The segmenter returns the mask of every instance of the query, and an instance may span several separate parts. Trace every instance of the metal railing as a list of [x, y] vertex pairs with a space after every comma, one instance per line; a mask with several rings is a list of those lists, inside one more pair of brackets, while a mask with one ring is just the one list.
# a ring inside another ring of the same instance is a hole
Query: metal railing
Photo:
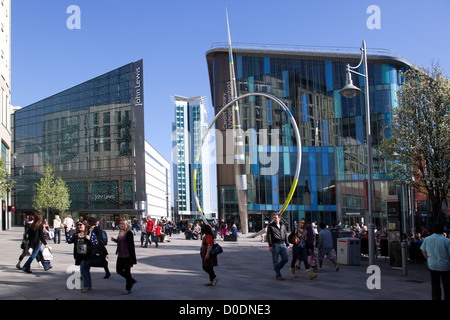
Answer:
[[[239, 43], [237, 42], [232, 44], [233, 50], [237, 50], [241, 49], [246, 50], [256, 50], [286, 52], [295, 52], [316, 53], [327, 54], [325, 53], [348, 55], [361, 55], [360, 47], [348, 47], [326, 46], [298, 45], [276, 44], [267, 44], [245, 43]], [[408, 61], [408, 59], [399, 53], [390, 49], [376, 48], [367, 49], [368, 55], [375, 56], [385, 56], [402, 59]], [[228, 43], [224, 42], [216, 42], [211, 45], [211, 50], [216, 49], [228, 49]]]

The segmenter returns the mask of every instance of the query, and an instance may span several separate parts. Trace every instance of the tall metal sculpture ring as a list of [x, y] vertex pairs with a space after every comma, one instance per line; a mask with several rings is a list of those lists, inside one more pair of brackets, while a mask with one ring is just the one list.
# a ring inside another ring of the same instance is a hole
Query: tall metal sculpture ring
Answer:
[[293, 127], [297, 142], [297, 160], [296, 169], [293, 182], [289, 193], [281, 209], [278, 213], [282, 214], [286, 209], [290, 202], [293, 196], [296, 189], [300, 172], [302, 155], [302, 148], [300, 135], [298, 127], [294, 117], [286, 105], [278, 98], [270, 94], [254, 92], [255, 93], [248, 93], [240, 96], [236, 98], [231, 101], [220, 110], [214, 118], [204, 134], [195, 159], [194, 172], [193, 178], [194, 190], [194, 194], [198, 212], [199, 211], [203, 221], [206, 225], [208, 223], [200, 205], [197, 193], [197, 183], [196, 178], [197, 174], [198, 164], [201, 154], [201, 150], [208, 134], [211, 128], [221, 114], [227, 109], [233, 105], [238, 101], [245, 98], [253, 96], [262, 96], [272, 100], [282, 107], [287, 114], [288, 114], [289, 120]]

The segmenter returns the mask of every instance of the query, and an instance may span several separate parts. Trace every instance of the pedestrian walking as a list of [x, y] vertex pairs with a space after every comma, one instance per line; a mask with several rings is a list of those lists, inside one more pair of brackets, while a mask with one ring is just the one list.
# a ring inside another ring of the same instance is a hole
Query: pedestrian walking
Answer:
[[[269, 250], [272, 254], [272, 259], [274, 268], [276, 275], [276, 280], [283, 280], [281, 273], [281, 270], [286, 263], [288, 262], [289, 254], [288, 250], [289, 246], [287, 233], [285, 225], [281, 220], [281, 213], [275, 213], [273, 220], [268, 226], [267, 231], [267, 239], [269, 247]], [[281, 261], [277, 261], [279, 256], [281, 257]]]
[[317, 220], [315, 220], [311, 223], [312, 233], [313, 231], [314, 246], [317, 246], [317, 240], [319, 232], [318, 229], [318, 225]]
[[[93, 252], [99, 255], [100, 264], [96, 265], [91, 265], [91, 267], [100, 267], [104, 268], [105, 274], [104, 279], [108, 279], [111, 275], [109, 270], [107, 258], [108, 254], [108, 250], [107, 250], [105, 241], [107, 241], [107, 237], [106, 233], [100, 228], [99, 223], [97, 219], [93, 217], [88, 217], [87, 222], [91, 229], [93, 226], [92, 232], [96, 235], [98, 243], [98, 247], [96, 248], [97, 252]], [[103, 234], [105, 233], [105, 239]]]
[[291, 277], [295, 278], [295, 265], [298, 259], [303, 261], [308, 278], [311, 280], [317, 277], [313, 272], [308, 262], [308, 255], [313, 254], [314, 246], [314, 237], [312, 227], [306, 223], [306, 219], [302, 218], [297, 225], [296, 234], [298, 238], [298, 244], [295, 245], [293, 249], [293, 256], [290, 271]]
[[33, 250], [30, 256], [22, 268], [23, 271], [27, 273], [32, 273], [31, 268], [31, 263], [39, 254], [39, 258], [42, 262], [45, 271], [47, 271], [52, 268], [52, 267], [49, 261], [44, 261], [42, 255], [41, 246], [43, 243], [45, 247], [48, 248], [43, 229], [43, 217], [41, 213], [37, 213], [33, 221], [30, 226], [29, 233], [29, 242], [28, 246]]
[[336, 262], [336, 252], [333, 246], [333, 240], [332, 235], [330, 230], [326, 228], [325, 224], [322, 221], [319, 225], [320, 229], [321, 229], [318, 235], [317, 248], [318, 246], [318, 253], [319, 267], [322, 271], [322, 267], [325, 256], [331, 261], [335, 268], [335, 271], [338, 271], [339, 269]]
[[209, 282], [205, 283], [205, 285], [210, 286], [215, 286], [219, 280], [216, 275], [214, 271], [214, 267], [218, 266], [218, 262], [217, 255], [210, 255], [210, 251], [214, 244], [214, 236], [212, 230], [210, 226], [206, 224], [202, 224], [201, 229], [201, 234], [204, 235], [202, 242], [201, 248], [202, 268], [209, 276]]
[[74, 243], [74, 249], [73, 253], [75, 261], [75, 265], [79, 265], [82, 278], [83, 282], [83, 287], [81, 288], [81, 292], [84, 293], [92, 289], [92, 284], [90, 272], [90, 265], [89, 260], [92, 258], [93, 248], [94, 245], [98, 245], [96, 234], [91, 232], [91, 227], [89, 227], [86, 221], [77, 221], [76, 228], [76, 232], [68, 239], [68, 243]]
[[211, 225], [213, 233], [214, 233], [214, 239], [216, 239], [217, 235], [219, 232], [219, 224], [216, 219], [214, 219]]
[[145, 235], [146, 239], [144, 246], [144, 248], [148, 248], [147, 247], [149, 243], [150, 248], [152, 245], [152, 239], [154, 236], [155, 223], [154, 223], [153, 219], [150, 218], [152, 217], [148, 217], [147, 220], [146, 237]]
[[119, 226], [120, 230], [119, 234], [117, 238], [111, 238], [111, 240], [117, 243], [117, 248], [116, 253], [117, 255], [116, 272], [120, 275], [126, 279], [126, 286], [125, 290], [121, 292], [123, 295], [127, 295], [131, 293], [131, 289], [137, 281], [133, 277], [132, 279], [131, 270], [132, 266], [137, 263], [134, 242], [134, 236], [131, 230], [131, 222], [128, 220], [123, 220]]
[[53, 239], [55, 244], [60, 244], [61, 234], [61, 225], [62, 223], [60, 218], [59, 215], [55, 215], [55, 217], [53, 221], [54, 237]]
[[72, 218], [70, 214], [66, 216], [63, 222], [64, 229], [65, 233], [66, 242], [68, 242], [68, 239], [71, 238], [76, 231], [74, 223], [74, 221]]
[[[25, 256], [29, 256], [29, 232], [30, 226], [34, 219], [34, 216], [30, 215], [31, 216], [26, 216], [28, 217], [25, 222], [23, 235], [22, 242], [20, 246], [22, 250], [22, 252], [20, 256], [19, 257], [17, 265], [16, 263], [16, 268], [20, 270], [23, 268], [20, 265]], [[37, 261], [40, 262], [40, 260]], [[38, 255], [37, 258], [39, 257]]]
[[133, 234], [136, 235], [137, 231], [139, 228], [139, 224], [137, 218], [133, 218], [131, 225]]
[[144, 216], [141, 221], [141, 228], [140, 226], [141, 232], [140, 243], [140, 247], [144, 247], [144, 241], [146, 238], [147, 220], [146, 216], [145, 218]]
[[173, 221], [168, 221], [167, 226], [166, 224], [167, 228], [167, 234], [170, 238], [171, 237], [173, 233], [174, 225]]
[[434, 227], [434, 233], [424, 239], [420, 248], [422, 251], [424, 256], [427, 260], [427, 265], [430, 271], [431, 278], [432, 300], [441, 300], [441, 287], [440, 283], [442, 279], [444, 295], [444, 300], [450, 300], [450, 239], [443, 236], [444, 227], [440, 224], [436, 224]]
[[225, 219], [221, 219], [220, 227], [220, 231], [221, 239], [223, 239], [227, 232], [227, 226], [224, 220]]

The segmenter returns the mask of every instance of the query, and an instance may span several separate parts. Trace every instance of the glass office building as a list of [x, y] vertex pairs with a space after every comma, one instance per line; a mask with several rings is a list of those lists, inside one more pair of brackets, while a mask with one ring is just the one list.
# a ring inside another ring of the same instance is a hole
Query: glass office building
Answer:
[[[302, 165], [297, 189], [290, 204], [286, 210], [286, 217], [292, 222], [304, 217], [310, 222], [314, 220], [334, 226], [340, 220], [343, 224], [364, 223], [367, 216], [366, 200], [367, 160], [365, 102], [363, 93], [349, 100], [338, 93], [345, 86], [346, 64], [357, 65], [362, 57], [358, 49], [252, 46], [233, 45], [233, 49], [238, 96], [250, 92], [262, 92], [271, 94], [281, 99], [289, 108], [296, 120], [300, 131], [302, 150]], [[271, 213], [280, 210], [290, 191], [297, 161], [297, 142], [286, 113], [277, 105], [265, 97], [254, 96], [239, 101], [241, 119], [246, 141], [246, 169], [248, 189], [248, 212], [253, 231], [259, 230], [265, 221], [269, 221]], [[396, 93], [402, 82], [401, 72], [412, 66], [407, 60], [387, 50], [378, 50], [374, 52], [368, 51], [373, 164], [373, 213], [377, 228], [386, 224], [388, 202], [399, 202], [402, 212], [407, 210], [405, 193], [402, 187], [396, 185], [390, 180], [388, 163], [380, 156], [379, 145], [385, 134], [391, 111], [396, 105]], [[228, 50], [225, 44], [216, 44], [206, 53], [213, 103], [216, 113], [231, 100]], [[220, 217], [238, 221], [239, 217], [233, 177], [233, 165], [218, 159], [217, 173], [218, 187], [218, 208]], [[216, 121], [216, 129], [222, 132], [223, 139], [226, 140], [226, 130], [232, 129], [231, 110]], [[354, 84], [364, 90], [364, 78], [353, 75]]]
[[71, 203], [69, 211], [73, 217], [94, 215], [99, 218], [105, 227], [109, 227], [112, 221], [119, 219], [121, 215], [134, 216], [141, 212], [146, 199], [145, 186], [145, 165], [143, 100], [143, 61], [139, 60], [97, 77], [16, 111], [13, 116], [13, 178], [17, 181], [13, 195], [13, 202], [16, 207], [16, 217], [20, 223], [23, 214], [32, 212], [36, 184], [43, 177], [44, 166], [51, 163], [55, 177], [60, 176], [67, 184], [69, 190]]

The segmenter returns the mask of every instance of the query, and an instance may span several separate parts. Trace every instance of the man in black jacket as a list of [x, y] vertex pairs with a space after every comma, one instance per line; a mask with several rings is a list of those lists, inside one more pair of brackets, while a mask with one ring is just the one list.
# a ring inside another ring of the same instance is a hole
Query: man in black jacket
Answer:
[[[269, 247], [270, 252], [272, 252], [273, 263], [276, 274], [276, 280], [283, 280], [281, 273], [281, 270], [286, 263], [288, 262], [289, 254], [288, 250], [289, 246], [288, 237], [285, 225], [281, 221], [281, 213], [275, 213], [273, 218], [275, 219], [268, 225], [267, 232], [267, 236]], [[278, 262], [278, 256], [281, 256], [281, 261]]]

